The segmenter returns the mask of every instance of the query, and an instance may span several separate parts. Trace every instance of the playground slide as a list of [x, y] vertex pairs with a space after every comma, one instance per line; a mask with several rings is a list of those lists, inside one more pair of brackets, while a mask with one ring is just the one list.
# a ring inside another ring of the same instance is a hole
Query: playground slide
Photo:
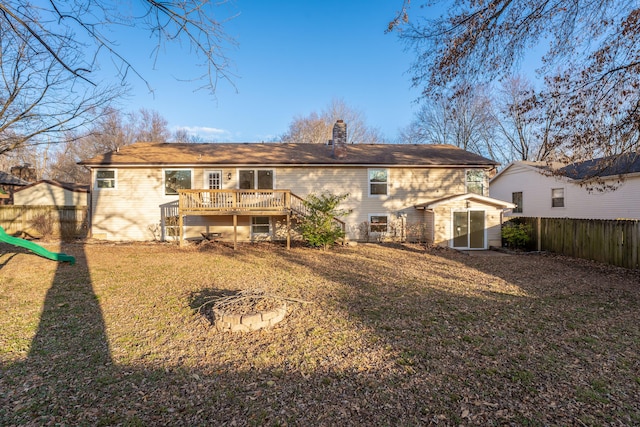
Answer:
[[41, 246], [30, 241], [10, 236], [6, 233], [2, 227], [0, 227], [0, 242], [4, 242], [9, 244], [27, 249], [43, 257], [60, 262], [69, 262], [72, 266], [75, 262], [75, 258], [73, 256], [62, 253], [57, 253], [49, 251]]

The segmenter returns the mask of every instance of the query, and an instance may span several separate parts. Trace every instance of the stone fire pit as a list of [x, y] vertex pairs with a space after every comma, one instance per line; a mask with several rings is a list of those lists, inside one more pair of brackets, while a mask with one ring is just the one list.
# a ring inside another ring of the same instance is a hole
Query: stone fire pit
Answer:
[[269, 294], [261, 290], [244, 290], [233, 295], [209, 300], [200, 307], [201, 312], [210, 305], [213, 325], [219, 330], [228, 330], [234, 332], [248, 332], [270, 327], [280, 322], [287, 316], [287, 299]]

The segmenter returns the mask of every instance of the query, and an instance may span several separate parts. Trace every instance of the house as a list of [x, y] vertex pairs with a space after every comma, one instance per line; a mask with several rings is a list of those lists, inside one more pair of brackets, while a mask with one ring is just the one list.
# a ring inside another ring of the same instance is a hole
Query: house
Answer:
[[48, 206], [88, 206], [90, 190], [90, 186], [81, 184], [67, 183], [49, 180], [43, 180], [22, 187], [14, 193], [13, 205]]
[[[559, 171], [563, 176], [550, 175], [547, 163], [540, 163], [519, 161], [509, 164], [490, 180], [490, 189], [492, 196], [502, 200], [510, 200], [518, 206], [506, 216], [540, 217], [546, 218], [603, 219], [640, 219], [640, 156], [633, 154], [608, 162], [604, 159], [596, 159], [563, 166]], [[594, 189], [580, 183], [585, 180], [597, 179], [601, 181]]]
[[8, 173], [0, 171], [0, 205], [13, 203], [13, 196], [16, 190], [21, 188], [30, 184], [30, 182]]
[[488, 197], [488, 176], [497, 166], [496, 162], [449, 145], [422, 145], [346, 144], [346, 124], [337, 121], [332, 144], [234, 143], [136, 143], [81, 162], [91, 170], [91, 233], [94, 238], [112, 240], [141, 240], [177, 238], [194, 239], [212, 235], [227, 241], [289, 240], [297, 217], [306, 214], [302, 199], [311, 193], [350, 194], [341, 206], [351, 213], [338, 223], [345, 229], [347, 241], [367, 241], [391, 239], [420, 240], [439, 245], [468, 249], [483, 249], [500, 244], [500, 224], [503, 210], [514, 205]]

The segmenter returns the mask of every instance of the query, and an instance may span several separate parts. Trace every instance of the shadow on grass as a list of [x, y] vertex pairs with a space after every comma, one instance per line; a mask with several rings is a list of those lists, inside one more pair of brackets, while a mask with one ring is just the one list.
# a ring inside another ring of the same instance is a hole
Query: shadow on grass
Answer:
[[[90, 401], [96, 398], [96, 382], [107, 374], [112, 364], [104, 321], [98, 300], [94, 293], [83, 245], [62, 245], [60, 251], [76, 257], [76, 264], [58, 263], [51, 285], [46, 293], [36, 333], [32, 340], [26, 360], [7, 366], [3, 366], [2, 387], [4, 391], [0, 421], [7, 416], [9, 421], [1, 421], [3, 425], [16, 423], [12, 416], [21, 413], [25, 416], [20, 423], [39, 423], [49, 415], [73, 413], [81, 401]], [[15, 251], [36, 257], [30, 251], [21, 251], [17, 247]], [[86, 395], [80, 400], [79, 395]]]
[[[509, 295], [498, 297], [481, 289], [476, 293], [455, 293], [445, 285], [456, 280], [471, 285], [477, 277], [466, 278], [454, 270], [470, 257], [452, 255], [451, 259], [415, 251], [380, 252], [374, 247], [354, 254], [348, 249], [315, 257], [278, 249], [278, 268], [328, 280], [327, 302], [313, 305], [313, 311], [333, 316], [339, 310], [342, 320], [325, 325], [305, 324], [302, 320], [287, 319], [270, 331], [237, 336], [227, 333], [198, 335], [204, 356], [207, 348], [227, 346], [237, 350], [231, 359], [191, 356], [188, 364], [176, 356], [156, 354], [160, 359], [114, 364], [105, 338], [104, 323], [81, 249], [68, 250], [79, 259], [76, 266], [60, 265], [46, 299], [38, 331], [26, 361], [0, 365], [0, 425], [28, 424], [109, 425], [493, 425], [549, 425], [606, 424], [614, 418], [618, 424], [640, 423], [640, 408], [636, 399], [640, 375], [637, 364], [638, 334], [632, 310], [610, 313], [629, 321], [626, 332], [606, 330], [594, 320], [581, 324], [565, 300], [553, 301]], [[206, 289], [185, 296], [184, 304], [194, 310], [209, 298], [223, 297], [228, 290]], [[237, 270], [269, 255], [260, 250], [248, 247], [221, 261], [234, 262], [241, 255]], [[340, 365], [340, 360], [369, 357], [368, 351], [384, 351], [384, 364], [373, 366]], [[605, 331], [613, 337], [599, 348], [590, 334], [597, 332], [605, 340]], [[326, 352], [313, 352], [314, 334], [325, 334], [316, 341], [330, 349]], [[423, 268], [415, 273], [401, 270], [412, 262]], [[300, 330], [287, 327], [287, 322], [302, 321]], [[395, 257], [374, 262], [380, 253]], [[624, 381], [632, 383], [620, 391], [616, 388]], [[347, 338], [363, 339], [352, 347]], [[352, 330], [363, 324], [364, 333]], [[315, 365], [303, 370], [306, 362]]]
[[26, 254], [31, 252], [23, 248], [5, 243], [0, 242], [0, 269], [6, 265], [7, 265], [10, 260], [14, 258], [18, 254]]

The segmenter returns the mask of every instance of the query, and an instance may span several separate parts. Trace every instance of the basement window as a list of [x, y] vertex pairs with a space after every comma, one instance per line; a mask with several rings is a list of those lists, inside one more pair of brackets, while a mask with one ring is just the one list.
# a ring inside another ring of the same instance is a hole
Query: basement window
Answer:
[[370, 215], [370, 233], [386, 233], [388, 230], [388, 216], [384, 215]]
[[251, 224], [251, 235], [269, 235], [271, 230], [270, 229], [270, 219], [267, 215], [266, 217], [252, 217]]

